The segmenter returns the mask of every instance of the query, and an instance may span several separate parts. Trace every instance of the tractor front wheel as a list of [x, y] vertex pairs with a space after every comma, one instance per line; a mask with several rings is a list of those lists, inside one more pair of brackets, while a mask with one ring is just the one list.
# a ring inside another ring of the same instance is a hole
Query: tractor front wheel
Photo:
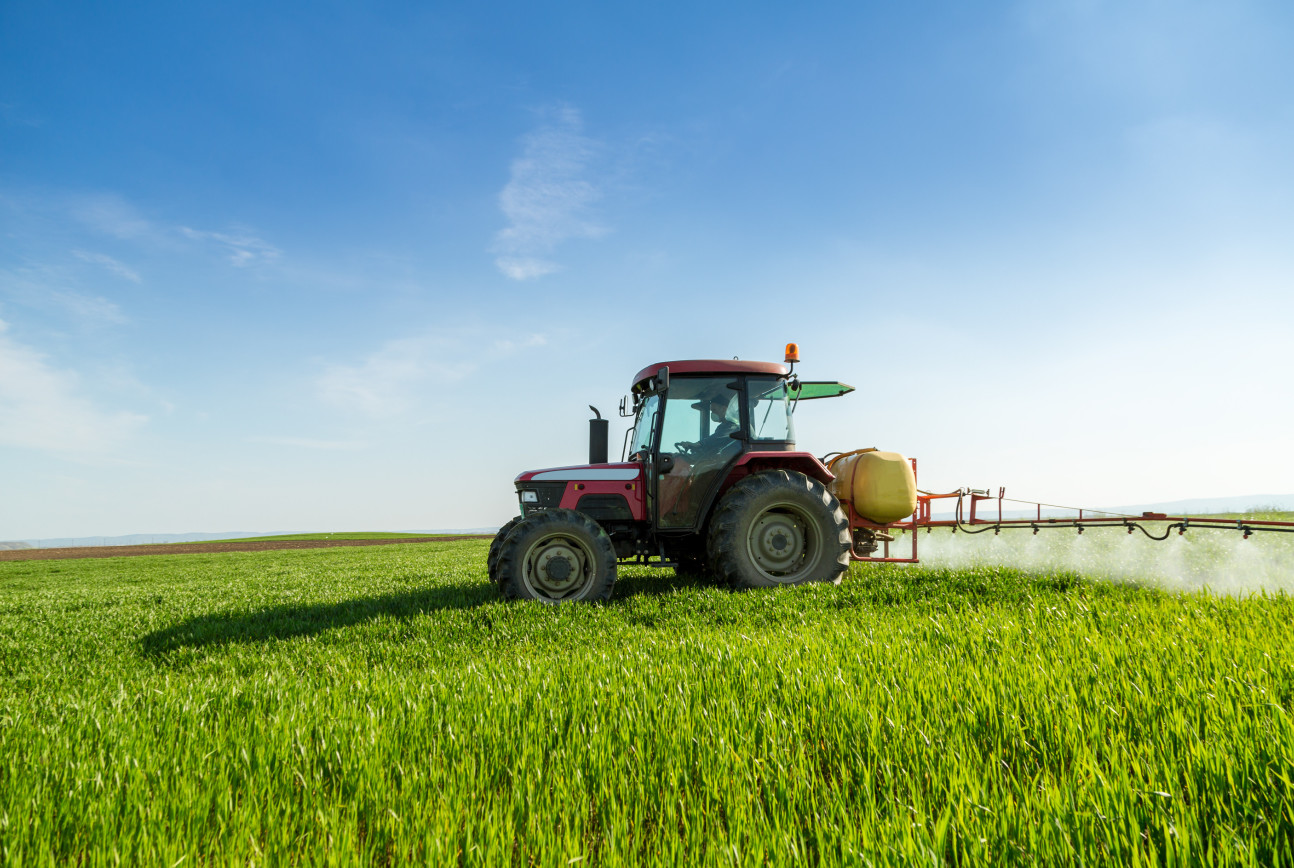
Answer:
[[524, 520], [524, 516], [516, 516], [500, 528], [491, 542], [487, 558], [487, 569], [489, 580], [493, 583], [498, 584], [497, 564], [500, 551], [504, 542], [513, 529]]
[[838, 501], [822, 484], [799, 472], [776, 470], [752, 474], [733, 485], [720, 502], [711, 520], [707, 544], [710, 563], [718, 575], [735, 587], [762, 588], [818, 582], [838, 584], [849, 563], [851, 540], [848, 523]]
[[609, 536], [598, 524], [584, 514], [568, 509], [548, 509], [533, 515], [514, 527], [500, 546], [496, 563], [496, 577], [507, 599], [531, 599], [547, 603], [607, 601], [611, 596], [616, 574], [616, 555]]

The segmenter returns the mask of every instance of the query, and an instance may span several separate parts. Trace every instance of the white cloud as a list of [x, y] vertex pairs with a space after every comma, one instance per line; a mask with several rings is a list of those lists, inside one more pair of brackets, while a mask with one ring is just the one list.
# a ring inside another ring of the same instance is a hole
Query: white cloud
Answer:
[[335, 364], [327, 366], [316, 382], [317, 394], [327, 403], [373, 416], [392, 416], [410, 411], [437, 385], [460, 381], [474, 372], [483, 364], [505, 358], [523, 350], [545, 345], [544, 335], [530, 335], [516, 340], [506, 339], [487, 342], [478, 334], [449, 335], [437, 333], [390, 340], [358, 364]]
[[496, 265], [507, 276], [516, 280], [528, 280], [556, 271], [561, 267], [547, 257], [564, 241], [575, 238], [596, 238], [608, 231], [590, 218], [590, 207], [601, 195], [599, 188], [585, 177], [590, 164], [599, 149], [599, 143], [582, 135], [582, 121], [578, 111], [570, 107], [563, 107], [552, 113], [551, 119], [525, 137], [522, 155], [512, 162], [510, 180], [499, 195], [500, 207], [510, 224], [496, 236], [492, 250], [496, 255]]
[[433, 336], [390, 340], [358, 365], [330, 365], [316, 382], [320, 395], [326, 402], [372, 415], [396, 415], [410, 408], [415, 390], [433, 377], [460, 377], [471, 370], [475, 365], [452, 362], [457, 355], [451, 341]]
[[75, 372], [55, 369], [49, 365], [44, 355], [9, 338], [7, 324], [0, 320], [0, 445], [13, 446], [67, 454], [100, 454], [109, 451], [126, 440], [147, 420], [144, 416], [123, 411], [104, 411], [83, 395], [78, 376]]
[[138, 283], [142, 280], [137, 270], [110, 256], [84, 248], [102, 240], [93, 236], [106, 236], [126, 242], [135, 255], [175, 254], [193, 250], [193, 245], [185, 242], [200, 242], [202, 247], [220, 250], [234, 266], [245, 267], [273, 262], [282, 256], [282, 250], [237, 223], [225, 231], [213, 231], [149, 220], [128, 200], [114, 193], [60, 193], [41, 195], [9, 195], [0, 189], [0, 209], [9, 212], [0, 226], [0, 231], [42, 247], [49, 247], [54, 240], [66, 244], [68, 239], [75, 239], [72, 254], [85, 262], [100, 266], [125, 279]]
[[540, 277], [560, 270], [559, 266], [554, 262], [533, 258], [499, 257], [495, 259], [497, 267], [507, 276], [515, 280], [521, 281]]
[[224, 248], [231, 264], [237, 267], [245, 267], [274, 261], [280, 257], [281, 251], [269, 243], [246, 232], [229, 233], [195, 230], [188, 227], [181, 227], [180, 232], [190, 239], [214, 242]]
[[101, 266], [110, 272], [136, 283], [141, 283], [141, 278], [137, 272], [112, 257], [102, 254], [73, 249], [73, 255], [85, 262]]

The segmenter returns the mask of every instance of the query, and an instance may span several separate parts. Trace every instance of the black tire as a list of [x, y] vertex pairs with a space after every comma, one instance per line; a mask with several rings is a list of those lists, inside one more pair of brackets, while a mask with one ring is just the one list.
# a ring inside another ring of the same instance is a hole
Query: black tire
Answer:
[[505, 540], [512, 530], [524, 520], [524, 516], [516, 516], [501, 527], [490, 544], [487, 560], [487, 572], [489, 579], [492, 583], [498, 584], [497, 564], [499, 552]]
[[799, 472], [776, 470], [757, 473], [740, 480], [725, 494], [711, 518], [707, 546], [710, 564], [720, 578], [738, 588], [763, 588], [818, 582], [838, 584], [849, 565], [851, 541], [848, 523], [837, 499], [820, 483]]
[[533, 515], [513, 529], [500, 547], [496, 572], [501, 589], [507, 599], [530, 599], [552, 604], [567, 602], [594, 602], [610, 600], [616, 575], [616, 555], [609, 536], [597, 523], [583, 513], [567, 509], [548, 509]]

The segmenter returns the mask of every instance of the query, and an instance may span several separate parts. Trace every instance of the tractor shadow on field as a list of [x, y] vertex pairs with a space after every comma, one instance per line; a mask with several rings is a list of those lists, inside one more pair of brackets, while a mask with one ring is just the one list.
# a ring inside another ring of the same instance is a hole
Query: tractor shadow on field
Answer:
[[470, 610], [500, 598], [492, 585], [482, 584], [478, 586], [421, 588], [402, 593], [352, 599], [334, 603], [306, 604], [291, 604], [250, 611], [220, 612], [197, 616], [145, 635], [139, 641], [140, 650], [145, 657], [163, 658], [183, 649], [198, 649], [237, 644], [254, 644], [305, 637], [385, 618], [406, 619], [433, 612], [453, 609]]
[[685, 572], [672, 574], [664, 573], [656, 575], [631, 575], [618, 578], [615, 584], [613, 596], [608, 605], [614, 606], [618, 603], [627, 602], [635, 597], [665, 595], [684, 590], [722, 587], [726, 590], [731, 590], [725, 585], [721, 585], [716, 579], [698, 574]]
[[[145, 635], [138, 640], [141, 652], [145, 657], [166, 658], [183, 649], [194, 650], [238, 644], [266, 643], [315, 635], [384, 618], [405, 619], [444, 610], [471, 610], [503, 599], [492, 584], [482, 583], [470, 586], [420, 588], [403, 593], [357, 598], [334, 603], [288, 604], [250, 611], [228, 611], [199, 615]], [[616, 583], [614, 597], [605, 605], [614, 606], [630, 604], [634, 598], [668, 594], [680, 590], [715, 586], [714, 581], [700, 576], [680, 574], [672, 576], [627, 576]]]

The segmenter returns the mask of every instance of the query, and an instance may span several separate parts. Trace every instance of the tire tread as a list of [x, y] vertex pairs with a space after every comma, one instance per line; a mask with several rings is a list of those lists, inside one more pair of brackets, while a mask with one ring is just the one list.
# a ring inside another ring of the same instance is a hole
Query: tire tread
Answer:
[[536, 598], [527, 593], [520, 571], [521, 542], [533, 532], [564, 527], [569, 531], [588, 533], [595, 548], [594, 556], [606, 566], [605, 575], [594, 579], [602, 584], [589, 595], [581, 598], [578, 602], [606, 602], [612, 597], [616, 575], [617, 558], [609, 536], [603, 528], [585, 514], [569, 509], [548, 509], [533, 515], [513, 528], [499, 549], [495, 568], [500, 588], [506, 600], [538, 599], [542, 602], [553, 604], [575, 601]]
[[740, 559], [732, 554], [743, 544], [743, 518], [763, 496], [789, 490], [804, 494], [812, 501], [820, 501], [823, 508], [830, 514], [832, 527], [824, 536], [824, 544], [829, 545], [833, 534], [841, 548], [838, 556], [831, 563], [828, 574], [818, 579], [803, 580], [839, 584], [842, 576], [848, 569], [851, 540], [847, 519], [837, 500], [823, 484], [800, 472], [780, 469], [755, 473], [740, 480], [725, 494], [711, 518], [707, 544], [707, 552], [710, 565], [720, 580], [734, 587], [768, 587], [774, 583], [760, 577], [756, 579], [743, 572]]

